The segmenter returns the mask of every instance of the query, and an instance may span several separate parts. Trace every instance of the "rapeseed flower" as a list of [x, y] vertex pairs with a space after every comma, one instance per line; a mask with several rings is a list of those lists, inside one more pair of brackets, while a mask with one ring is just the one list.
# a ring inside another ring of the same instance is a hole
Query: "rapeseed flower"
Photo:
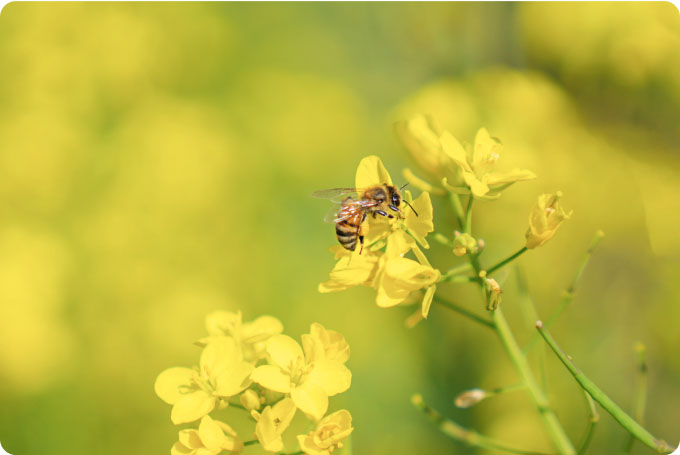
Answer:
[[558, 202], [563, 194], [559, 191], [553, 194], [544, 194], [540, 195], [536, 204], [531, 211], [529, 218], [529, 228], [526, 234], [526, 248], [532, 249], [542, 245], [552, 238], [562, 223], [571, 217], [573, 210], [567, 213]]
[[188, 429], [179, 431], [179, 441], [175, 443], [171, 450], [171, 455], [217, 455], [225, 452], [232, 453], [237, 453], [242, 451], [243, 447], [243, 443], [238, 437], [235, 431], [227, 424], [213, 419], [206, 415], [201, 420], [198, 429]]
[[502, 144], [496, 139], [491, 137], [485, 128], [481, 128], [476, 134], [474, 146], [471, 151], [466, 151], [454, 136], [447, 132], [442, 133], [441, 140], [443, 150], [456, 164], [460, 169], [464, 185], [456, 184], [443, 179], [442, 184], [450, 191], [463, 194], [472, 194], [475, 198], [492, 199], [500, 198], [500, 192], [517, 181], [527, 180], [536, 178], [535, 174], [531, 171], [517, 168], [501, 172], [495, 171], [495, 165], [500, 157], [502, 150]]
[[261, 358], [264, 352], [264, 341], [271, 336], [283, 332], [283, 326], [279, 320], [271, 316], [262, 316], [250, 322], [242, 322], [242, 312], [216, 311], [206, 316], [206, 326], [209, 336], [201, 339], [198, 344], [205, 345], [209, 340], [223, 336], [227, 336], [231, 337], [242, 351], [245, 359], [253, 362]]
[[253, 365], [243, 360], [242, 355], [235, 342], [231, 337], [222, 336], [211, 339], [205, 347], [202, 352], [198, 369], [175, 367], [167, 369], [160, 374], [155, 383], [155, 392], [165, 402], [172, 405], [171, 420], [176, 424], [191, 422], [199, 419], [209, 413], [219, 405], [226, 406], [228, 397], [237, 395], [250, 385], [250, 375], [253, 370]]
[[314, 430], [305, 435], [298, 435], [297, 437], [300, 448], [303, 452], [309, 455], [331, 455], [335, 450], [343, 447], [342, 441], [348, 437], [353, 431], [351, 414], [346, 410], [339, 410], [327, 416], [319, 422]]
[[288, 428], [296, 412], [296, 406], [290, 398], [284, 398], [272, 406], [265, 407], [261, 414], [253, 411], [252, 415], [257, 421], [255, 429], [255, 434], [260, 444], [264, 450], [271, 452], [278, 452], [284, 449], [282, 437], [283, 432]]
[[[307, 340], [308, 349], [306, 353], [293, 338], [285, 335], [276, 335], [268, 339], [266, 343], [266, 349], [268, 356], [268, 364], [259, 366], [253, 371], [251, 376], [252, 380], [261, 386], [272, 391], [289, 395], [296, 407], [316, 420], [322, 419], [328, 408], [328, 397], [347, 391], [351, 383], [351, 372], [343, 365], [346, 358], [342, 355], [336, 355], [326, 356], [326, 350], [322, 355], [319, 348], [324, 346], [311, 347], [316, 342], [313, 333]], [[340, 344], [344, 343], [343, 339]]]
[[[319, 285], [319, 291], [323, 293], [343, 290], [356, 286], [367, 286], [376, 289], [376, 305], [385, 308], [395, 306], [405, 301], [411, 292], [426, 289], [423, 301], [423, 315], [426, 316], [434, 293], [434, 284], [439, 281], [441, 273], [430, 265], [420, 248], [430, 248], [425, 237], [435, 229], [432, 222], [433, 214], [431, 200], [428, 193], [424, 193], [414, 200], [407, 190], [402, 197], [411, 204], [413, 210], [404, 204], [401, 217], [389, 220], [379, 217], [367, 219], [368, 229], [366, 240], [368, 247], [361, 253], [348, 251], [339, 246], [331, 249], [338, 261], [330, 274], [330, 280]], [[392, 180], [379, 158], [375, 156], [368, 156], [360, 162], [355, 179], [357, 187], [374, 185], [384, 183], [391, 184]], [[411, 250], [417, 260], [404, 257]]]
[[[477, 132], [474, 145], [468, 152], [451, 133], [438, 127], [433, 120], [420, 114], [407, 121], [397, 124], [397, 132], [407, 149], [420, 167], [434, 178], [438, 185], [451, 192], [462, 194], [472, 194], [475, 198], [492, 199], [498, 198], [502, 190], [518, 181], [536, 178], [533, 172], [521, 169], [500, 172], [493, 169], [501, 154], [502, 147], [500, 142], [490, 136], [486, 129], [482, 128]], [[409, 169], [404, 174], [412, 185], [427, 191], [442, 192], [439, 187], [416, 177]]]

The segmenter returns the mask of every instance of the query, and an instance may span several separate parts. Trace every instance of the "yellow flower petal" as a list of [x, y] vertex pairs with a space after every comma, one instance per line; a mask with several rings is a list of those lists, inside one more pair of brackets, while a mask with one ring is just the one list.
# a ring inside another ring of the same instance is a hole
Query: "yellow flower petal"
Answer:
[[[413, 236], [424, 248], [429, 248], [429, 245], [425, 238], [429, 233], [434, 231], [433, 218], [433, 209], [429, 193], [423, 193], [411, 203], [415, 212], [411, 208], [405, 208], [404, 222], [409, 234]], [[415, 211], [418, 215], [416, 217]]]
[[356, 188], [364, 188], [376, 185], [385, 184], [391, 185], [392, 181], [390, 176], [379, 157], [372, 155], [361, 160], [356, 173], [355, 184]]
[[422, 303], [422, 314], [423, 318], [427, 318], [429, 313], [433, 298], [436, 291], [436, 286], [433, 285], [427, 288], [424, 295]]
[[488, 173], [486, 183], [493, 189], [494, 186], [503, 186], [504, 188], [515, 182], [528, 180], [537, 178], [533, 172], [523, 169], [515, 168], [509, 171]]
[[250, 364], [246, 362], [238, 362], [231, 365], [227, 370], [223, 372], [215, 378], [215, 393], [220, 396], [229, 397], [239, 394], [250, 385], [250, 376], [254, 367]]
[[317, 424], [315, 430], [305, 435], [297, 435], [298, 442], [302, 451], [309, 455], [328, 455], [340, 447], [342, 447], [342, 441], [348, 437], [354, 429], [351, 426], [352, 418], [348, 411], [344, 410], [340, 410], [325, 417]]
[[466, 151], [456, 138], [448, 132], [444, 132], [440, 137], [443, 151], [459, 166], [462, 171], [468, 172], [472, 172], [472, 169], [468, 163]]
[[220, 426], [211, 417], [206, 415], [201, 420], [198, 430], [199, 437], [206, 449], [216, 453], [222, 450], [222, 446], [226, 443], [226, 438], [224, 433]]
[[258, 420], [256, 425], [255, 434], [263, 449], [270, 452], [277, 452], [282, 451], [284, 447], [281, 435], [289, 426], [296, 412], [296, 408], [292, 400], [288, 398], [284, 398], [275, 405], [265, 407]]
[[176, 402], [173, 407], [171, 413], [171, 419], [174, 424], [178, 424], [192, 422], [199, 419], [213, 410], [217, 399], [203, 390], [199, 390], [185, 395]]
[[327, 396], [333, 396], [347, 390], [351, 384], [351, 372], [344, 364], [335, 360], [321, 360], [313, 363], [313, 368], [305, 382], [310, 382], [317, 385], [323, 389]]
[[258, 394], [252, 389], [248, 389], [243, 392], [240, 398], [240, 403], [245, 408], [250, 411], [255, 410], [260, 410], [261, 405]]
[[198, 434], [198, 431], [194, 429], [188, 429], [179, 431], [179, 443], [187, 448], [192, 450], [197, 449], [203, 447], [203, 445]]
[[265, 315], [258, 318], [251, 322], [243, 324], [241, 334], [244, 340], [249, 343], [254, 343], [262, 341], [276, 334], [280, 334], [283, 330], [283, 325], [277, 318]]
[[212, 379], [228, 371], [230, 367], [241, 360], [241, 354], [233, 338], [225, 336], [218, 336], [211, 339], [201, 353], [200, 364], [201, 371]]
[[487, 184], [479, 180], [474, 173], [470, 172], [463, 172], [463, 179], [470, 189], [471, 193], [476, 197], [482, 197], [487, 194], [490, 190]]
[[241, 326], [242, 320], [242, 316], [240, 311], [234, 312], [220, 310], [211, 313], [206, 316], [206, 329], [210, 335], [231, 335]]
[[323, 293], [339, 291], [355, 286], [362, 285], [367, 285], [374, 277], [377, 270], [379, 255], [371, 254], [366, 250], [360, 256], [359, 254], [342, 257], [336, 264], [330, 274], [330, 280], [319, 285], [319, 291]]
[[277, 334], [267, 340], [266, 348], [272, 363], [277, 366], [284, 369], [289, 369], [305, 357], [299, 344], [292, 338], [286, 335]]
[[526, 247], [530, 249], [535, 248], [542, 245], [552, 238], [562, 223], [570, 218], [573, 212], [567, 213], [558, 202], [562, 194], [558, 191], [557, 193], [540, 195], [536, 204], [531, 211], [529, 218], [529, 228], [526, 234]]
[[176, 442], [171, 449], [171, 455], [192, 455], [195, 449], [191, 449], [185, 446], [180, 442]]
[[343, 335], [336, 331], [326, 329], [320, 324], [316, 322], [310, 325], [310, 335], [303, 335], [303, 347], [305, 344], [305, 338], [307, 337], [318, 341], [319, 352], [307, 354], [309, 349], [305, 348], [305, 355], [309, 362], [323, 359], [336, 360], [344, 364], [349, 359], [350, 349]]
[[195, 371], [189, 368], [178, 367], [174, 367], [165, 370], [159, 374], [155, 382], [154, 387], [155, 393], [164, 401], [169, 404], [174, 404], [184, 395], [181, 390], [184, 387], [189, 387], [192, 383], [192, 378], [196, 375]]
[[291, 397], [297, 408], [299, 409], [316, 420], [322, 419], [328, 408], [328, 396], [321, 387], [308, 381], [298, 387], [294, 388], [291, 392]]
[[263, 387], [270, 390], [282, 393], [289, 393], [290, 389], [290, 377], [282, 372], [280, 368], [272, 365], [263, 365], [256, 368], [251, 375], [251, 379]]

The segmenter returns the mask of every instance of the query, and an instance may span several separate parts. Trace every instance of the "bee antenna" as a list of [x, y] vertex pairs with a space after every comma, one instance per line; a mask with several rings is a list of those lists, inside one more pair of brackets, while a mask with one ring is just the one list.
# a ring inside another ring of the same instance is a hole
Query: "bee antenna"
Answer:
[[408, 182], [406, 183], [399, 188], [400, 191], [404, 189], [409, 183]]
[[404, 204], [405, 203], [409, 206], [416, 216], [419, 216], [417, 212], [407, 200], [403, 199]]

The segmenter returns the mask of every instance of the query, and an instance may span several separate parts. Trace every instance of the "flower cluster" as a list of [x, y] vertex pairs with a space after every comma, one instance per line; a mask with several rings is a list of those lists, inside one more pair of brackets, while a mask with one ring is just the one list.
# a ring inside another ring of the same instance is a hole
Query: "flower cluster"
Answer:
[[[340, 291], [356, 286], [368, 286], [377, 290], [376, 301], [378, 306], [385, 308], [397, 305], [405, 301], [413, 291], [425, 290], [422, 302], [422, 316], [427, 316], [435, 290], [435, 285], [441, 277], [440, 271], [432, 267], [420, 248], [430, 248], [425, 236], [434, 230], [432, 202], [427, 191], [414, 200], [409, 191], [405, 191], [403, 196], [413, 209], [406, 207], [402, 210], [402, 216], [389, 219], [382, 217], [367, 217], [364, 228], [367, 247], [362, 251], [349, 251], [339, 246], [331, 247], [337, 261], [328, 281], [318, 285], [321, 293]], [[368, 156], [361, 161], [356, 174], [356, 188], [362, 188], [384, 184], [392, 185], [392, 179], [377, 156]], [[405, 257], [410, 251], [414, 254], [415, 259]]]
[[517, 168], [507, 171], [497, 171], [495, 167], [503, 148], [498, 140], [491, 137], [486, 129], [482, 128], [477, 132], [473, 146], [466, 150], [454, 136], [447, 131], [443, 131], [430, 119], [420, 115], [397, 125], [397, 131], [402, 141], [421, 168], [436, 180], [436, 184], [429, 183], [415, 177], [409, 170], [405, 174], [411, 183], [427, 190], [442, 193], [446, 191], [458, 194], [470, 194], [479, 199], [497, 199], [500, 195], [501, 191], [518, 181], [533, 179], [537, 176], [531, 171]]
[[[266, 451], [275, 453], [284, 450], [283, 434], [290, 425], [298, 410], [313, 422], [314, 428], [308, 433], [297, 436], [300, 450], [311, 455], [327, 455], [333, 452], [353, 430], [349, 411], [342, 410], [326, 415], [330, 397], [346, 391], [351, 383], [351, 373], [345, 364], [349, 358], [349, 348], [343, 336], [316, 323], [311, 325], [310, 333], [302, 335], [302, 347], [290, 336], [282, 334], [283, 326], [275, 317], [263, 316], [251, 322], [243, 323], [241, 313], [218, 311], [206, 316], [207, 336], [196, 342], [202, 349], [198, 366], [193, 368], [175, 367], [167, 369], [160, 374], [155, 383], [155, 392], [164, 401], [172, 406], [171, 419], [175, 425], [200, 421], [197, 429], [184, 429], [179, 432], [179, 441], [171, 448], [172, 455], [214, 455], [224, 453], [239, 453], [245, 445], [257, 443]], [[231, 427], [210, 414], [230, 406], [243, 410], [246, 418], [254, 423], [253, 440], [244, 442]]]

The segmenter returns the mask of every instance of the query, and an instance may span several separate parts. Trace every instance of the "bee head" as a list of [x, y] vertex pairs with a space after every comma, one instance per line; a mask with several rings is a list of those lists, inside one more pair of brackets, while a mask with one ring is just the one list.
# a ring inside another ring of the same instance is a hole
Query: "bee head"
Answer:
[[396, 212], [400, 212], [399, 207], [401, 203], [401, 196], [398, 190], [394, 186], [385, 184], [385, 186], [389, 192], [389, 196], [388, 207], [392, 210]]

